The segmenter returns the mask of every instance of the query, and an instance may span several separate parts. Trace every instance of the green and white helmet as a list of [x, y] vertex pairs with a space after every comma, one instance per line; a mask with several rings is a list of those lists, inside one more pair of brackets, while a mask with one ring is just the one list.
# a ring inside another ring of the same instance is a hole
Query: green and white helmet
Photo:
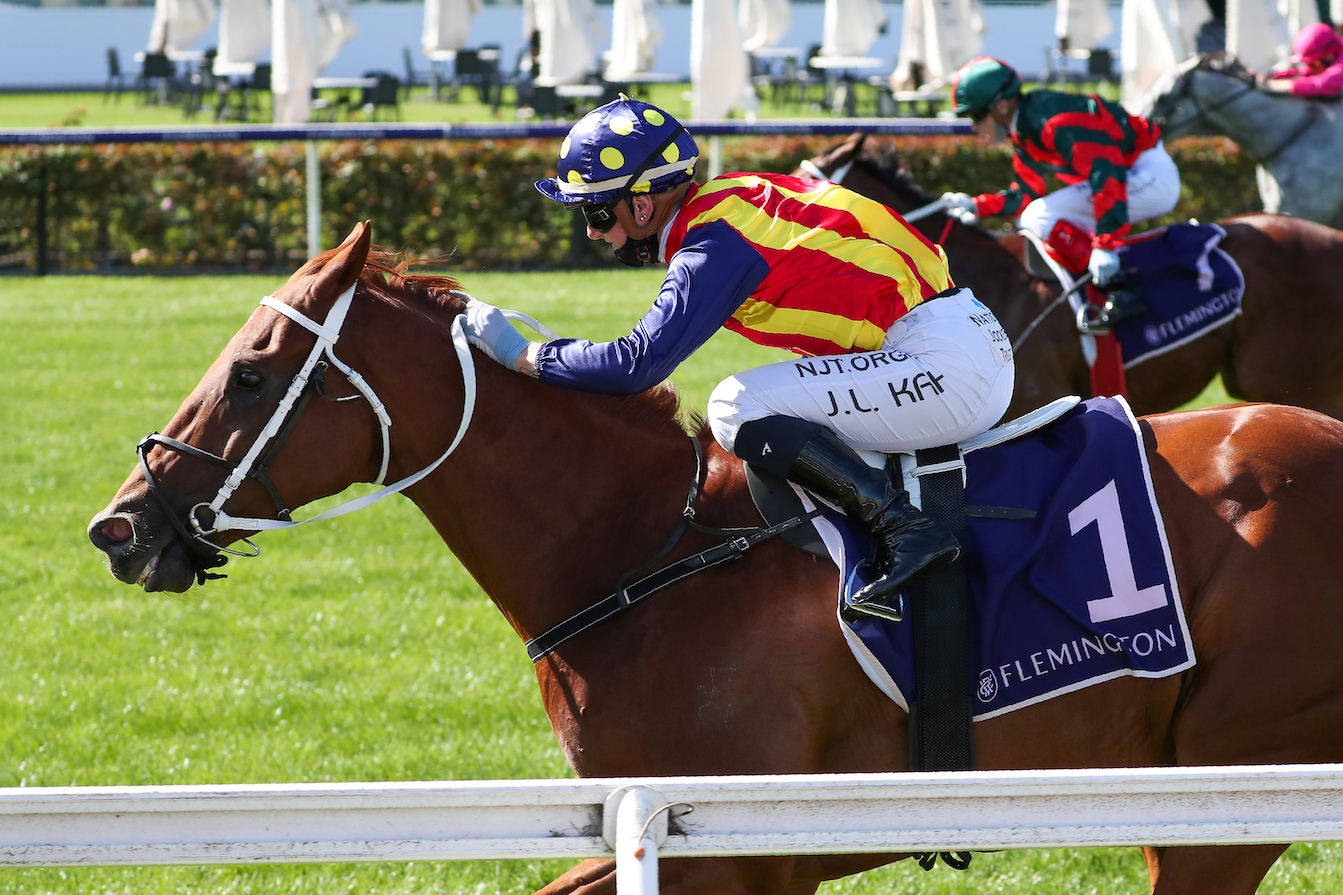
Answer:
[[967, 62], [956, 75], [952, 84], [952, 98], [957, 116], [964, 116], [987, 112], [999, 99], [1019, 95], [1022, 85], [1021, 79], [1012, 67], [997, 59], [987, 56], [980, 56]]

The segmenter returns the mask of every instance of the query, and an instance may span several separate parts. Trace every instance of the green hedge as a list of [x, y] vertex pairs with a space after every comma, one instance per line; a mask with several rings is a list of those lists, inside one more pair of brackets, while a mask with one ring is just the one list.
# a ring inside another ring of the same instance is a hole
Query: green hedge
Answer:
[[[231, 144], [144, 144], [86, 147], [17, 147], [0, 150], [0, 264], [33, 268], [37, 262], [38, 197], [45, 189], [49, 267], [72, 270], [195, 267], [200, 268], [291, 269], [306, 258], [305, 154], [301, 144]], [[574, 216], [537, 194], [531, 181], [553, 169], [554, 140], [460, 142], [394, 141], [321, 143], [323, 245], [335, 244], [358, 220], [371, 219], [375, 240], [384, 246], [473, 268], [512, 268], [609, 264], [609, 252], [574, 233]], [[1176, 216], [1214, 220], [1259, 208], [1251, 162], [1223, 138], [1189, 138], [1171, 146], [1185, 184]], [[970, 137], [899, 138], [898, 145], [916, 181], [934, 196], [947, 188], [975, 192], [1001, 188], [1010, 178], [1010, 151]], [[724, 140], [723, 170], [789, 171], [836, 141], [825, 138], [772, 137]]]

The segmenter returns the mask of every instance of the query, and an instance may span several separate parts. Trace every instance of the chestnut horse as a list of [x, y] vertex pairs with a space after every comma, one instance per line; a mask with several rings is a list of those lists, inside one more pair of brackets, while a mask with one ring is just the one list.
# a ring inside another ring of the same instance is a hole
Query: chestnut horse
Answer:
[[[566, 390], [505, 370], [459, 340], [462, 299], [451, 280], [393, 273], [384, 254], [370, 257], [369, 228], [361, 223], [344, 243], [307, 263], [234, 336], [158, 438], [143, 444], [142, 462], [88, 529], [117, 579], [155, 591], [186, 591], [218, 547], [235, 547], [239, 531], [212, 533], [220, 517], [201, 510], [220, 490], [226, 472], [211, 455], [236, 463], [266, 448], [267, 481], [289, 506], [300, 506], [359, 482], [404, 478], [442, 462], [405, 491], [525, 641], [613, 591], [629, 571], [648, 569], [685, 509], [688, 484], [702, 476], [695, 518], [708, 526], [759, 525], [740, 463], [702, 430], [689, 435], [677, 421], [674, 391], [665, 387], [624, 399]], [[1343, 561], [1332, 523], [1343, 500], [1343, 424], [1311, 411], [1267, 404], [1155, 416], [1144, 423], [1149, 461], [1199, 664], [1159, 680], [1124, 676], [975, 724], [979, 767], [1006, 769], [1331, 762], [1343, 755]], [[907, 768], [907, 715], [872, 684], [851, 656], [837, 622], [837, 573], [833, 566], [774, 538], [570, 639], [535, 665], [546, 711], [565, 755], [581, 776], [623, 776], [879, 772]], [[661, 885], [668, 894], [812, 893], [821, 882], [868, 869], [904, 855], [664, 859]], [[1146, 858], [1158, 895], [1249, 895], [1286, 845], [1148, 849]], [[264, 445], [316, 354], [328, 311], [350, 302], [326, 378], [273, 452]], [[542, 891], [586, 895], [614, 892], [614, 860], [589, 860]], [[248, 476], [220, 507], [255, 530], [280, 499]], [[670, 557], [701, 551], [721, 540], [692, 528]]]
[[[1173, 410], [1195, 398], [1220, 373], [1227, 393], [1236, 399], [1290, 404], [1310, 408], [1343, 420], [1343, 233], [1319, 224], [1280, 215], [1250, 214], [1220, 222], [1227, 234], [1220, 246], [1238, 263], [1246, 279], [1240, 317], [1166, 353], [1146, 359], [1126, 370], [1128, 400], [1136, 414]], [[1015, 392], [1008, 419], [1068, 394], [1090, 395], [1089, 374], [1073, 318], [1066, 301], [1050, 308], [1061, 289], [1056, 284], [1031, 276], [1023, 265], [1024, 238], [1016, 236], [1002, 242], [978, 227], [963, 225], [938, 212], [914, 223], [927, 238], [943, 243], [954, 282], [967, 287], [997, 315], [1017, 348]], [[841, 172], [843, 185], [905, 214], [934, 201], [915, 184], [891, 142], [873, 143], [856, 133], [810, 162], [826, 176]], [[1023, 333], [1039, 318], [1039, 324], [1023, 339]]]

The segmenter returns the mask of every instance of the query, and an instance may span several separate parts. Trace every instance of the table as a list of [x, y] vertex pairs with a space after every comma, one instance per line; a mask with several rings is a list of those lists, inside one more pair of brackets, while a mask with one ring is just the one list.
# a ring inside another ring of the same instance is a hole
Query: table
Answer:
[[237, 77], [250, 78], [255, 72], [256, 62], [230, 62], [216, 57], [212, 67], [213, 74], [217, 77]]
[[311, 85], [314, 91], [328, 89], [337, 91], [337, 97], [334, 103], [314, 97], [312, 110], [331, 109], [330, 120], [334, 120], [338, 112], [343, 111], [347, 119], [353, 105], [350, 94], [352, 90], [361, 90], [375, 87], [378, 83], [378, 79], [373, 77], [320, 77], [314, 79]]
[[952, 93], [948, 90], [933, 89], [935, 90], [920, 89], [911, 91], [891, 91], [891, 97], [895, 104], [895, 117], [899, 116], [901, 103], [913, 106], [918, 103], [925, 103], [925, 117], [935, 117], [938, 113], [939, 106], [950, 101]]
[[313, 79], [312, 87], [319, 90], [324, 89], [341, 89], [346, 90], [368, 88], [376, 86], [378, 82], [377, 78], [369, 77], [323, 77]]
[[[602, 96], [606, 89], [604, 86], [596, 84], [565, 84], [555, 86], [556, 95], [563, 98], [573, 98], [594, 99]], [[538, 87], [547, 85], [538, 83]]]
[[808, 60], [807, 65], [812, 68], [826, 71], [826, 100], [833, 113], [852, 117], [856, 116], [856, 99], [851, 84], [855, 80], [853, 74], [854, 70], [883, 68], [888, 64], [882, 59], [877, 57], [857, 56], [827, 56], [817, 55]]

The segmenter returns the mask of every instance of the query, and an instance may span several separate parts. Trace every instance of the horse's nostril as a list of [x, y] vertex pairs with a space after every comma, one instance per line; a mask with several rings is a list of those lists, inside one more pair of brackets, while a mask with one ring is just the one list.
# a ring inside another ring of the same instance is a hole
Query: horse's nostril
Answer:
[[107, 547], [117, 547], [122, 546], [132, 541], [134, 537], [134, 530], [132, 524], [126, 519], [119, 517], [114, 517], [97, 527], [94, 532], [96, 541], [100, 542], [100, 546]]

